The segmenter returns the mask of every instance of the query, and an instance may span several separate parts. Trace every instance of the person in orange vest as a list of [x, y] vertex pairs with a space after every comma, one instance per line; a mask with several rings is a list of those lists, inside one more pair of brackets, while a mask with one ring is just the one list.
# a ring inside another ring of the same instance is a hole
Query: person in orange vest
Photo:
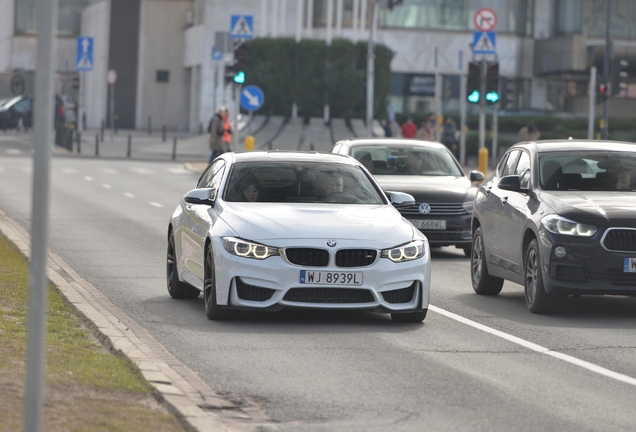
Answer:
[[209, 160], [210, 164], [216, 157], [230, 150], [230, 143], [232, 131], [229, 120], [229, 109], [222, 105], [217, 111], [213, 118], [209, 121], [208, 129], [211, 153]]

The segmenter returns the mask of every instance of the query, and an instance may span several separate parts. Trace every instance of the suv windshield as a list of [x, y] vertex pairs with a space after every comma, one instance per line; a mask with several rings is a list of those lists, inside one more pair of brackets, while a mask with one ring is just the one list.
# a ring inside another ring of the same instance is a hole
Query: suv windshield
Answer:
[[224, 200], [230, 202], [294, 202], [325, 203], [367, 204], [385, 204], [383, 199], [363, 170], [357, 166], [312, 162], [257, 162], [236, 163], [226, 184]]
[[626, 152], [569, 152], [541, 156], [539, 160], [540, 174], [540, 185], [543, 190], [556, 191], [560, 190], [603, 191], [636, 191], [636, 153]]
[[462, 172], [446, 148], [442, 148], [408, 145], [390, 146], [375, 145], [371, 146], [356, 146], [352, 148], [352, 156], [358, 160], [374, 175], [416, 175], [439, 176], [463, 176]]

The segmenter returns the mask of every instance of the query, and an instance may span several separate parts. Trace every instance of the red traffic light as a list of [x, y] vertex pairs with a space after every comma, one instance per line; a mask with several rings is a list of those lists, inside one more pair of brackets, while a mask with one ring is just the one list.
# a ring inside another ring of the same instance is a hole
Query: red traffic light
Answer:
[[607, 90], [605, 85], [604, 84], [600, 84], [602, 85], [599, 85], [599, 90], [598, 88], [599, 94], [603, 95], [607, 93], [606, 92]]

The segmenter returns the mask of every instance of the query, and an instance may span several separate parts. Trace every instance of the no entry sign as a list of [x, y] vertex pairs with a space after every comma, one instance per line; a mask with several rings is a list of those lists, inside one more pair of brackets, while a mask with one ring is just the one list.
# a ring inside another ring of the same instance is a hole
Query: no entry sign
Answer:
[[493, 31], [497, 24], [497, 16], [495, 12], [491, 9], [487, 8], [482, 8], [477, 11], [474, 16], [474, 21], [475, 27], [479, 30], [483, 32], [489, 32]]

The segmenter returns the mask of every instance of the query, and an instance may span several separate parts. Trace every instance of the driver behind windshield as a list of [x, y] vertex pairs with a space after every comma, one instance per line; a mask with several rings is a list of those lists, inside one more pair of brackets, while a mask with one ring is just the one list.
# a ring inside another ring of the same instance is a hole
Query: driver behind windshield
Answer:
[[413, 151], [409, 151], [403, 164], [397, 166], [397, 170], [403, 173], [415, 175], [419, 173], [422, 167], [422, 159], [423, 155], [422, 152]]
[[344, 180], [341, 174], [336, 173], [324, 175], [326, 176], [322, 184], [323, 197], [327, 198], [334, 194], [342, 193], [344, 190]]

